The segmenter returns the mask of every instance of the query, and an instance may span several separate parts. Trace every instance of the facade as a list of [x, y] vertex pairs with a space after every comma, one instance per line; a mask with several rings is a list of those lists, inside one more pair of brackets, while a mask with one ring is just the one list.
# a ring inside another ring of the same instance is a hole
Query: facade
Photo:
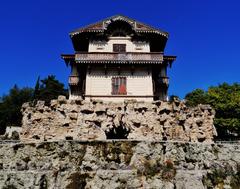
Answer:
[[95, 99], [100, 99], [108, 101], [121, 101], [125, 99], [135, 99], [141, 101], [167, 100], [167, 94], [169, 83], [169, 79], [167, 76], [167, 68], [171, 66], [177, 56], [167, 56], [163, 54], [168, 37], [168, 33], [153, 28], [147, 25], [121, 15], [117, 15], [76, 30], [70, 33], [75, 53], [73, 54], [63, 54], [62, 57], [65, 61], [66, 65], [71, 67], [71, 74], [69, 77], [69, 87], [70, 99], [81, 98], [88, 100]]

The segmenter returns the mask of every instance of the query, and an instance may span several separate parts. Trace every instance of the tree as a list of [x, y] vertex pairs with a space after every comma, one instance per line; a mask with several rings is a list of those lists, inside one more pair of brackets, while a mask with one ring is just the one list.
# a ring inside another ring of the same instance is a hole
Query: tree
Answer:
[[15, 86], [11, 89], [10, 88], [9, 94], [4, 96], [1, 98], [0, 109], [0, 134], [4, 134], [5, 130], [7, 125], [21, 126], [22, 115], [20, 110], [23, 103], [30, 101], [32, 99], [33, 91], [31, 88], [24, 88], [20, 89], [17, 85], [13, 85]]
[[37, 82], [36, 82], [33, 95], [33, 100], [36, 99], [39, 94], [40, 82], [40, 76], [38, 76]]
[[215, 109], [216, 113], [214, 123], [216, 127], [218, 134], [218, 139], [232, 139], [240, 137], [240, 84], [236, 83], [231, 85], [224, 83], [218, 86], [214, 87], [209, 87], [207, 91], [204, 91], [200, 89], [195, 90], [191, 93], [187, 94], [185, 98], [188, 106], [195, 106], [198, 104], [209, 104]]
[[0, 97], [0, 134], [4, 134], [7, 125], [21, 126], [21, 122], [22, 118], [21, 109], [23, 103], [32, 101], [43, 100], [47, 103], [51, 103], [49, 102], [53, 99], [55, 99], [60, 95], [67, 95], [67, 91], [64, 89], [64, 85], [54, 78], [56, 77], [51, 75], [46, 78], [40, 81], [40, 77], [38, 77], [35, 87], [35, 89], [29, 88], [26, 87], [21, 89], [16, 85], [11, 89], [10, 88], [9, 94], [2, 97]]
[[188, 93], [185, 97], [186, 101], [187, 99], [186, 104], [191, 107], [195, 106], [199, 104], [205, 104], [207, 103], [207, 99], [206, 92], [204, 90], [200, 89], [196, 89], [190, 93]]
[[62, 95], [67, 96], [68, 94], [66, 89], [64, 89], [64, 84], [60, 83], [59, 81], [55, 79], [55, 76], [51, 75], [48, 76], [48, 77], [40, 81], [40, 87], [39, 84], [39, 78], [35, 87], [35, 93], [34, 91], [35, 96], [34, 100], [42, 100], [49, 104], [52, 99], [56, 99], [59, 95]]

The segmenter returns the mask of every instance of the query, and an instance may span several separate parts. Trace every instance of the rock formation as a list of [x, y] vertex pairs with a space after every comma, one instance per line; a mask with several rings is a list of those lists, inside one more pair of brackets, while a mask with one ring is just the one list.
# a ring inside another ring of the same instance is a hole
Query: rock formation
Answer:
[[[42, 100], [33, 105], [26, 103], [22, 106], [23, 122], [19, 144], [15, 140], [11, 143], [0, 144], [0, 188], [24, 189], [28, 188], [35, 189], [100, 189], [140, 188], [159, 189], [182, 189], [229, 188], [238, 189], [240, 182], [240, 146], [236, 144], [217, 144], [213, 142], [213, 138], [216, 133], [213, 123], [214, 111], [209, 105], [200, 105], [194, 108], [187, 107], [183, 101], [164, 102], [158, 101], [150, 103], [131, 101], [125, 101], [121, 103], [102, 102], [94, 100], [90, 102], [82, 100], [68, 100], [61, 95], [57, 100], [52, 100], [48, 106]], [[106, 140], [108, 139], [126, 139], [124, 140]]]
[[97, 100], [89, 102], [82, 100], [68, 100], [63, 96], [59, 96], [58, 100], [52, 100], [49, 106], [42, 101], [38, 101], [37, 104], [32, 106], [30, 103], [25, 103], [22, 108], [23, 116], [23, 121], [21, 137], [21, 141], [45, 141], [68, 140], [92, 140], [121, 139], [167, 141], [206, 142], [212, 142], [213, 138], [216, 133], [213, 123], [214, 111], [209, 105], [199, 105], [194, 108], [187, 108], [183, 101], [166, 102], [160, 101], [156, 101], [151, 103], [147, 102], [126, 101], [120, 103], [104, 102]]
[[102, 188], [106, 189], [129, 188], [135, 189], [139, 188], [160, 189], [194, 189], [217, 188], [229, 188], [238, 189], [240, 177], [240, 145], [198, 143], [174, 142], [125, 141], [112, 141], [67, 141], [11, 144], [0, 145], [0, 188], [25, 189], [29, 188], [34, 189], [98, 189]]

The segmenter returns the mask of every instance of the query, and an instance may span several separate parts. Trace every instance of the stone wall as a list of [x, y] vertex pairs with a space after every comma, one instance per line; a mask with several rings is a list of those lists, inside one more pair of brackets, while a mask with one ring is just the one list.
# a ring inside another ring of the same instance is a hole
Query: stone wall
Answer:
[[24, 189], [28, 188], [35, 189], [66, 189], [81, 189], [85, 188], [92, 189], [138, 188], [161, 189], [190, 189], [219, 188], [229, 188], [238, 189], [240, 182], [240, 145], [197, 143], [191, 143], [132, 141], [59, 141], [55, 142], [25, 143], [0, 145], [0, 188]]
[[150, 140], [161, 141], [168, 140], [192, 142], [211, 142], [216, 134], [215, 128], [213, 124], [214, 112], [210, 106], [206, 105], [200, 105], [194, 108], [187, 108], [184, 102], [176, 101], [171, 103], [159, 101], [151, 102], [145, 102], [127, 101], [120, 103], [104, 102], [95, 100], [90, 102], [81, 100], [67, 100], [61, 95], [57, 100], [52, 100], [50, 105], [45, 105], [44, 101], [39, 101], [34, 107], [27, 103], [22, 106], [23, 118], [22, 132], [20, 137], [22, 141], [43, 141], [68, 140], [94, 140], [117, 139]]

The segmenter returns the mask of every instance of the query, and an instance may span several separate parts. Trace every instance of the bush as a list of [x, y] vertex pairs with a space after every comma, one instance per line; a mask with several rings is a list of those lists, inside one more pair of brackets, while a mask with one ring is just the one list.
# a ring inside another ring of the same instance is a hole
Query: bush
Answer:
[[166, 160], [166, 161], [162, 168], [162, 176], [163, 180], [169, 181], [173, 179], [175, 177], [176, 173], [176, 168], [174, 167], [174, 163], [170, 160]]

